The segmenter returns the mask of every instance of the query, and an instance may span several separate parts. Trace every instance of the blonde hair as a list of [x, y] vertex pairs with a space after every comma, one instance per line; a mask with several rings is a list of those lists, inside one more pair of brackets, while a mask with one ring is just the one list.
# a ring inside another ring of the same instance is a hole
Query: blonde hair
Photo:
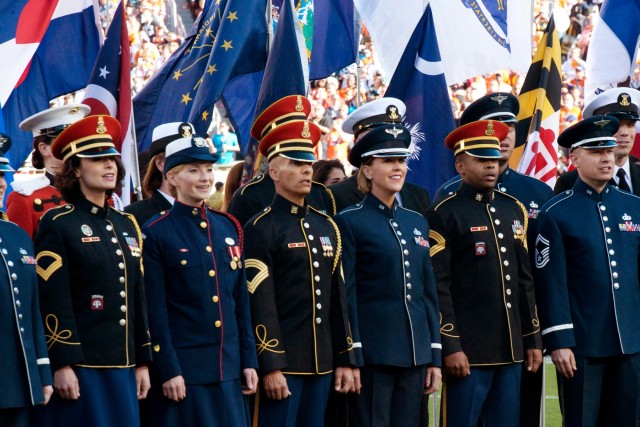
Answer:
[[176, 198], [177, 200], [177, 187], [171, 184], [171, 183], [168, 179], [169, 178], [169, 174], [174, 175], [178, 174], [180, 172], [186, 168], [189, 164], [190, 163], [184, 163], [186, 164], [181, 164], [174, 167], [170, 170], [167, 172], [167, 180], [169, 191], [172, 197]]
[[363, 162], [358, 170], [356, 180], [357, 178], [357, 186], [359, 191], [365, 194], [370, 193], [372, 186], [372, 180], [367, 178], [364, 174], [363, 167], [370, 165], [373, 161], [374, 157], [369, 157]]

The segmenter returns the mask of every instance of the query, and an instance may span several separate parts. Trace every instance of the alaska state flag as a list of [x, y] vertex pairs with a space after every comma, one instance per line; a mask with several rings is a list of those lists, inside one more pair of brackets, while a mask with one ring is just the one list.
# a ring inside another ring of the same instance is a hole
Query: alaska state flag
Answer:
[[412, 134], [412, 153], [409, 159], [407, 180], [425, 188], [434, 195], [439, 186], [455, 174], [453, 152], [444, 145], [445, 137], [455, 128], [455, 124], [446, 84], [430, 5], [428, 5], [416, 27], [399, 62], [385, 95], [403, 100], [407, 108], [404, 120]]
[[6, 132], [13, 138], [12, 147], [6, 155], [16, 170], [30, 153], [32, 134], [18, 129], [19, 123], [26, 118], [49, 107], [49, 100], [85, 87], [94, 64], [100, 45], [100, 36], [97, 16], [92, 0], [13, 0], [0, 2], [0, 57], [3, 63], [0, 69], [0, 103]]

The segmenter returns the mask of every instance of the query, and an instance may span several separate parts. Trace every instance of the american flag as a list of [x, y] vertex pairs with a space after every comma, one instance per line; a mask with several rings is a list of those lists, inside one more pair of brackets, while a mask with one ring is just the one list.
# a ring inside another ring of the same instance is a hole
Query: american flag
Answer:
[[[91, 108], [91, 115], [101, 114], [113, 116], [119, 120], [122, 128], [121, 141], [114, 141], [116, 147], [121, 153], [124, 166], [126, 171], [122, 196], [123, 203], [127, 205], [130, 201], [130, 185], [133, 176], [137, 178], [137, 161], [132, 133], [132, 102], [130, 77], [131, 61], [128, 32], [124, 17], [124, 6], [122, 1], [118, 4], [103, 45], [100, 50], [82, 102]], [[137, 186], [137, 180], [133, 183]]]

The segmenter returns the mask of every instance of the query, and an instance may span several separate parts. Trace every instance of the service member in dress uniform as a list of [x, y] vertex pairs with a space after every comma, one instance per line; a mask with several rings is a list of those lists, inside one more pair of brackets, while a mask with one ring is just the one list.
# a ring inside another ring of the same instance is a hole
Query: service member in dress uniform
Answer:
[[57, 177], [62, 195], [70, 204], [51, 209], [42, 217], [35, 243], [42, 315], [54, 379], [55, 394], [43, 415], [44, 426], [139, 426], [137, 398], [145, 398], [150, 385], [147, 364], [151, 359], [151, 355], [142, 270], [142, 243], [140, 231], [133, 216], [110, 208], [106, 200], [124, 176], [124, 171], [113, 143], [120, 136], [120, 126], [117, 120], [109, 116], [88, 116], [67, 128], [56, 139], [52, 147], [53, 155], [64, 162], [64, 171]]
[[[507, 125], [509, 129], [506, 137], [500, 143], [499, 175], [496, 187], [499, 191], [506, 193], [514, 197], [524, 205], [528, 212], [530, 231], [532, 225], [535, 226], [535, 220], [543, 205], [553, 196], [553, 192], [548, 185], [534, 178], [520, 174], [509, 167], [509, 161], [516, 145], [516, 117], [519, 112], [519, 101], [515, 95], [499, 92], [486, 95], [471, 103], [463, 112], [460, 119], [460, 126], [479, 120], [492, 120], [501, 122]], [[437, 203], [455, 192], [460, 184], [462, 178], [458, 175], [452, 178], [441, 186], [434, 197], [433, 203]]]
[[10, 220], [16, 223], [28, 233], [32, 239], [35, 238], [40, 218], [50, 208], [66, 204], [54, 184], [54, 177], [63, 171], [63, 162], [52, 155], [51, 145], [55, 139], [61, 132], [72, 124], [85, 117], [90, 110], [88, 106], [81, 104], [69, 104], [40, 112], [22, 121], [19, 126], [21, 130], [32, 132], [33, 140], [32, 164], [37, 169], [45, 169], [45, 174], [28, 181], [12, 181], [13, 192], [7, 197], [7, 214]]
[[[463, 112], [460, 120], [461, 126], [479, 120], [492, 120], [499, 121], [507, 125], [509, 129], [507, 135], [500, 143], [499, 176], [497, 182], [496, 189], [512, 196], [525, 206], [528, 216], [528, 225], [527, 236], [528, 246], [532, 247], [535, 241], [537, 217], [542, 207], [553, 195], [552, 189], [546, 184], [534, 178], [519, 173], [509, 167], [509, 161], [517, 142], [516, 133], [516, 117], [519, 112], [519, 102], [516, 96], [509, 93], [498, 92], [489, 94], [480, 98], [469, 105]], [[524, 364], [521, 388], [520, 427], [539, 427], [543, 377], [543, 368], [534, 373], [530, 372]], [[460, 184], [461, 178], [459, 174], [443, 184], [438, 190], [433, 203], [437, 203], [455, 192]], [[533, 251], [528, 254], [532, 263]]]
[[[0, 377], [4, 383], [0, 390], [0, 426], [28, 427], [30, 423], [30, 409], [33, 405], [46, 404], [53, 392], [52, 379], [39, 306], [35, 257], [32, 242], [26, 232], [7, 220], [6, 215], [0, 211], [0, 286], [0, 345], [2, 356], [0, 367]], [[6, 189], [5, 173], [14, 172], [4, 154], [10, 147], [10, 138], [4, 134], [0, 134], [0, 191], [2, 195]], [[0, 195], [0, 209], [4, 198]]]
[[313, 151], [322, 134], [316, 125], [305, 120], [296, 120], [280, 125], [263, 138], [259, 147], [260, 151], [269, 161], [269, 174], [275, 184], [276, 195], [271, 205], [249, 220], [245, 227], [245, 246], [247, 279], [262, 386], [258, 393], [255, 416], [259, 426], [323, 426], [325, 408], [331, 386], [343, 393], [355, 390], [353, 371], [356, 361], [349, 326], [341, 260], [341, 242], [337, 227], [330, 217], [304, 202], [311, 189], [312, 162], [316, 160]]
[[131, 204], [125, 208], [125, 212], [132, 214], [140, 225], [144, 224], [152, 217], [160, 212], [169, 210], [173, 204], [174, 200], [169, 191], [169, 186], [164, 172], [165, 156], [165, 150], [168, 144], [178, 139], [195, 136], [195, 129], [191, 123], [183, 122], [173, 122], [157, 126], [152, 133], [152, 142], [148, 152], [149, 158], [149, 163], [143, 179], [142, 189], [145, 199], [139, 201]]
[[149, 425], [170, 427], [182, 425], [221, 427], [250, 425], [247, 409], [242, 394], [253, 394], [257, 389], [257, 363], [243, 259], [243, 231], [238, 221], [230, 215], [210, 209], [204, 202], [209, 195], [214, 182], [213, 164], [219, 157], [212, 155], [204, 139], [192, 134], [168, 144], [164, 161], [169, 188], [176, 198], [172, 209], [155, 216], [143, 226], [145, 281], [154, 360], [151, 368], [153, 386], [149, 402]]
[[494, 190], [499, 175], [500, 143], [508, 133], [508, 126], [497, 121], [483, 120], [464, 125], [450, 133], [444, 142], [455, 152], [456, 169], [462, 177], [458, 190], [430, 208], [429, 215], [431, 254], [438, 290], [441, 315], [441, 328], [445, 374], [443, 398], [443, 419], [446, 426], [476, 426], [481, 418], [487, 426], [517, 426], [519, 421], [519, 395], [523, 360], [532, 372], [536, 372], [542, 360], [539, 324], [536, 313], [533, 283], [527, 249], [527, 236], [528, 217], [526, 208], [512, 196]]
[[[636, 123], [639, 119], [638, 110], [640, 103], [640, 91], [625, 86], [608, 90], [597, 95], [583, 109], [583, 119], [589, 118], [600, 115], [609, 115], [618, 119], [620, 126], [615, 135], [617, 145], [614, 149], [615, 163], [611, 184], [617, 186], [621, 189], [640, 196], [640, 166], [630, 159], [629, 155], [633, 147], [636, 134]], [[554, 190], [556, 195], [572, 188], [578, 177], [576, 169], [563, 174], [559, 177]]]
[[640, 422], [640, 315], [638, 308], [640, 301], [639, 265], [640, 257], [640, 198], [609, 184], [614, 171], [616, 135], [619, 124], [614, 116], [595, 116], [569, 127], [558, 138], [559, 145], [570, 149], [571, 160], [580, 175], [572, 189], [554, 197], [544, 206], [540, 215], [535, 248], [535, 273], [543, 342], [557, 368], [565, 426], [637, 426]]
[[342, 238], [344, 267], [354, 347], [361, 347], [364, 361], [361, 371], [362, 392], [353, 405], [355, 426], [386, 426], [419, 427], [421, 420], [421, 404], [423, 393], [430, 394], [438, 390], [441, 378], [441, 351], [438, 300], [429, 251], [429, 227], [423, 216], [398, 204], [396, 195], [403, 187], [407, 169], [405, 161], [409, 154], [410, 131], [401, 125], [384, 125], [374, 129], [361, 138], [349, 154], [349, 163], [359, 168], [358, 177], [359, 189], [367, 195], [361, 202], [340, 212], [336, 217]]
[[[407, 107], [400, 99], [385, 97], [370, 102], [358, 108], [347, 117], [342, 126], [343, 131], [354, 135], [354, 142], [357, 143], [362, 136], [366, 135], [370, 130], [382, 125], [395, 123], [401, 124]], [[402, 190], [396, 194], [396, 199], [400, 205], [425, 216], [430, 203], [428, 191], [415, 184], [405, 181]], [[361, 201], [365, 194], [359, 190], [357, 183], [356, 174], [336, 184], [329, 186], [335, 199], [338, 212]]]
[[[228, 206], [227, 211], [238, 219], [244, 226], [250, 218], [272, 203], [275, 195], [275, 187], [273, 181], [268, 172], [264, 172], [257, 175], [235, 192]], [[310, 113], [311, 107], [310, 102], [305, 96], [297, 95], [292, 95], [281, 99], [265, 109], [255, 121], [251, 130], [252, 137], [259, 141], [279, 125], [294, 120], [306, 120]], [[323, 213], [332, 216], [336, 214], [336, 205], [332, 194], [323, 184], [312, 181], [311, 189], [305, 200], [311, 206]]]

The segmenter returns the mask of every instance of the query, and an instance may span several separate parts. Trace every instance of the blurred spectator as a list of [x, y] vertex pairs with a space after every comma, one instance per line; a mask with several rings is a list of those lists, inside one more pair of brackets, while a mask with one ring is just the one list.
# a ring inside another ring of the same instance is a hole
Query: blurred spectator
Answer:
[[224, 211], [226, 211], [229, 205], [230, 200], [236, 191], [240, 186], [240, 182], [241, 182], [244, 164], [243, 162], [239, 162], [232, 166], [229, 171], [227, 175], [227, 179], [225, 183], [224, 190], [224, 201], [222, 209]]
[[209, 207], [215, 210], [222, 210], [224, 202], [224, 195], [223, 188], [224, 184], [219, 181], [215, 183], [215, 189], [213, 193], [209, 197], [206, 202]]
[[335, 159], [333, 160], [317, 160], [312, 166], [313, 169], [312, 180], [323, 184], [329, 186], [339, 182], [345, 179], [346, 175], [343, 163]]
[[234, 162], [236, 157], [236, 153], [240, 151], [240, 148], [236, 134], [230, 131], [230, 124], [228, 119], [223, 119], [218, 126], [218, 132], [213, 139], [213, 143], [220, 156], [220, 160], [218, 160], [217, 164], [229, 164]]

